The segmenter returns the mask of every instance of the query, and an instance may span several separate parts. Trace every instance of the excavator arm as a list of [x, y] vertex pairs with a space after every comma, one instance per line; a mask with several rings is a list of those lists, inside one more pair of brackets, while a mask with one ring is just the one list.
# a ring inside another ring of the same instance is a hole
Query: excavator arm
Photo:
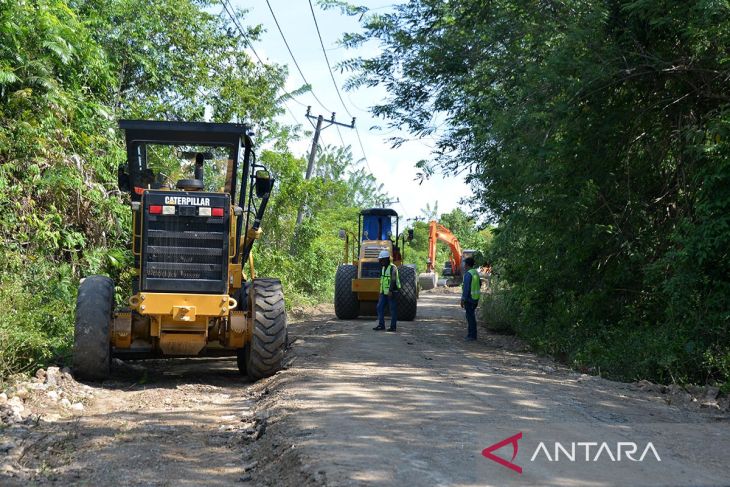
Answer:
[[428, 255], [427, 272], [423, 274], [419, 275], [419, 281], [424, 289], [429, 289], [434, 288], [437, 280], [435, 272], [435, 265], [438, 241], [443, 242], [449, 246], [451, 253], [450, 259], [452, 267], [453, 273], [460, 273], [462, 256], [462, 252], [460, 244], [456, 236], [447, 228], [435, 221], [431, 221], [429, 225], [429, 234]]
[[456, 236], [447, 228], [435, 221], [431, 221], [429, 227], [429, 272], [433, 272], [435, 259], [436, 259], [437, 241], [443, 242], [449, 246], [451, 253], [450, 261], [451, 260], [453, 272], [458, 273], [461, 268], [461, 264], [462, 252], [460, 244]]

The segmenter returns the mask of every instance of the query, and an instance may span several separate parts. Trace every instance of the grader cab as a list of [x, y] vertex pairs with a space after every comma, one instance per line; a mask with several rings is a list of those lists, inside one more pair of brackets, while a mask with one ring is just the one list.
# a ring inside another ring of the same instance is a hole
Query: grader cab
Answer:
[[387, 250], [391, 257], [391, 262], [398, 267], [401, 285], [401, 290], [397, 298], [398, 320], [411, 321], [416, 318], [418, 291], [415, 265], [403, 264], [403, 254], [405, 243], [413, 237], [412, 230], [399, 235], [399, 222], [397, 212], [392, 209], [380, 208], [362, 209], [358, 218], [358, 228], [357, 235], [344, 230], [340, 230], [340, 236], [344, 241], [344, 254], [343, 263], [338, 266], [335, 279], [335, 313], [339, 319], [351, 319], [361, 316], [374, 315], [379, 295], [381, 268], [378, 258], [380, 251]]
[[[261, 222], [274, 182], [266, 168], [255, 162], [250, 128], [241, 124], [141, 121], [122, 120], [119, 124], [126, 137], [127, 164], [119, 167], [119, 188], [129, 193], [132, 215], [132, 251], [134, 262], [131, 295], [122, 309], [115, 309], [115, 283], [107, 276], [89, 276], [81, 282], [77, 298], [73, 364], [74, 373], [83, 379], [103, 379], [109, 375], [111, 357], [133, 358], [236, 355], [240, 372], [255, 380], [273, 374], [281, 367], [288, 334], [282, 287], [278, 279], [255, 277], [251, 250], [261, 232]], [[244, 271], [244, 264], [249, 264], [249, 274]]]

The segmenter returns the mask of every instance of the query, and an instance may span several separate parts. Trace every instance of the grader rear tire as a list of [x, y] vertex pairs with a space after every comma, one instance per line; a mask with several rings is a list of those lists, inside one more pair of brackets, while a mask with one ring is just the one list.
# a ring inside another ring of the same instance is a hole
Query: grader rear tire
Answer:
[[287, 338], [287, 324], [282, 285], [278, 279], [260, 278], [254, 279], [249, 291], [251, 298], [251, 311], [253, 315], [253, 337], [240, 353], [238, 360], [239, 370], [243, 373], [247, 374], [250, 379], [255, 381], [272, 375], [282, 368]]
[[398, 298], [398, 320], [408, 321], [412, 321], [416, 318], [417, 307], [418, 289], [416, 271], [412, 266], [400, 266], [399, 273], [401, 285], [401, 289]]
[[110, 338], [113, 319], [114, 295], [114, 283], [109, 277], [94, 275], [86, 278], [79, 286], [76, 308], [76, 313], [73, 358], [73, 372], [76, 377], [89, 380], [101, 380], [107, 378], [110, 374], [111, 352]]
[[357, 294], [352, 291], [352, 280], [357, 278], [357, 267], [349, 264], [343, 264], [337, 268], [335, 280], [335, 297], [334, 301], [335, 313], [338, 319], [353, 319], [358, 317], [360, 311], [360, 307]]

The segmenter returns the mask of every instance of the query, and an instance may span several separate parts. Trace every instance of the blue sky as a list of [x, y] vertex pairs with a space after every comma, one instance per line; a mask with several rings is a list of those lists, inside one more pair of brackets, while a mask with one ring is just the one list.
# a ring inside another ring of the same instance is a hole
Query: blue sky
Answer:
[[[440, 214], [458, 206], [459, 199], [471, 194], [462, 177], [444, 177], [437, 175], [420, 185], [414, 179], [416, 172], [415, 163], [422, 159], [429, 159], [429, 140], [409, 142], [394, 150], [387, 139], [398, 134], [385, 127], [385, 121], [373, 117], [367, 110], [383, 100], [387, 93], [379, 88], [367, 88], [346, 92], [342, 87], [348, 73], [341, 73], [335, 69], [334, 74], [347, 109], [355, 117], [369, 165], [374, 175], [392, 197], [399, 197], [400, 203], [391, 205], [404, 217], [418, 216], [428, 202], [431, 206], [438, 200]], [[270, 0], [271, 5], [305, 77], [312, 84], [314, 93], [328, 109], [337, 113], [337, 120], [348, 123], [350, 119], [338, 98], [323, 55], [307, 0]], [[266, 61], [288, 65], [289, 77], [286, 87], [290, 90], [301, 87], [304, 83], [294, 65], [264, 0], [230, 0], [236, 7], [248, 10], [245, 25], [262, 24], [266, 31], [254, 46], [258, 54]], [[378, 45], [370, 45], [359, 51], [349, 50], [338, 46], [337, 42], [344, 32], [354, 32], [360, 30], [357, 19], [343, 15], [337, 10], [321, 10], [313, 0], [315, 11], [329, 60], [333, 67], [339, 62], [359, 54], [366, 56], [377, 54]], [[356, 160], [363, 158], [355, 130], [340, 128], [345, 144], [350, 145]], [[288, 105], [297, 121], [309, 130], [311, 126], [305, 119], [306, 108], [289, 100]], [[322, 143], [332, 145], [341, 145], [340, 138], [335, 128], [331, 127], [322, 132]], [[296, 97], [300, 102], [312, 106], [312, 113], [328, 115], [311, 94]], [[291, 143], [291, 149], [296, 155], [307, 154], [312, 137]], [[393, 0], [374, 0], [360, 2], [372, 9], [386, 10]], [[282, 122], [290, 124], [294, 122], [292, 115], [287, 112], [281, 116]], [[370, 130], [373, 125], [383, 126], [382, 131]]]

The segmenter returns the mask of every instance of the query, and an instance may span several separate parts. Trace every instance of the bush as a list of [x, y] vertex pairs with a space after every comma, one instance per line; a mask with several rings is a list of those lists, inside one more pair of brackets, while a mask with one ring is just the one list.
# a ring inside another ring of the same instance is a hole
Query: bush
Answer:
[[23, 271], [10, 275], [6, 274], [0, 281], [0, 309], [4, 310], [0, 317], [0, 377], [6, 377], [13, 374], [44, 366], [51, 362], [62, 361], [69, 354], [73, 327], [76, 280], [69, 265], [58, 266], [45, 262], [38, 262], [24, 266]]
[[480, 300], [481, 319], [487, 329], [494, 332], [501, 333], [515, 333], [515, 326], [516, 314], [513, 309], [514, 304], [512, 291], [498, 279], [493, 276], [491, 280], [491, 285], [483, 290]]

